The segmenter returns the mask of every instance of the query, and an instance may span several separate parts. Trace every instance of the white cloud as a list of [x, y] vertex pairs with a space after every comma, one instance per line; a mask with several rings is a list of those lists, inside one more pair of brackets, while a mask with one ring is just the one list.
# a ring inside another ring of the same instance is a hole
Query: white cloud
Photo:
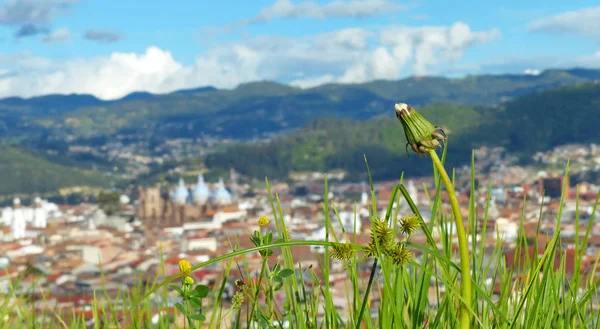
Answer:
[[264, 23], [276, 19], [308, 18], [313, 19], [342, 18], [363, 18], [386, 14], [392, 14], [407, 9], [407, 6], [398, 3], [394, 1], [382, 0], [335, 0], [324, 4], [310, 0], [306, 0], [294, 2], [290, 0], [276, 0], [273, 4], [264, 8], [255, 16], [241, 20], [233, 24], [225, 26], [207, 26], [202, 29], [205, 36], [211, 38], [222, 33], [226, 33], [250, 25], [258, 23]]
[[126, 53], [114, 53], [109, 57], [101, 57], [89, 59], [79, 59], [64, 61], [54, 61], [36, 57], [28, 53], [23, 53], [12, 56], [0, 56], [0, 66], [10, 63], [12, 67], [16, 66], [17, 70], [5, 77], [0, 79], [0, 96], [18, 95], [28, 97], [53, 93], [89, 93], [105, 99], [118, 98], [132, 91], [143, 89], [156, 92], [163, 91], [165, 87], [163, 83], [166, 78], [182, 71], [183, 67], [173, 59], [170, 53], [151, 46], [144, 54]]
[[380, 32], [380, 46], [375, 49], [361, 62], [357, 63], [345, 73], [340, 82], [361, 82], [373, 79], [395, 79], [399, 77], [401, 71], [408, 63], [412, 61], [412, 73], [416, 75], [427, 75], [431, 69], [436, 72], [438, 67], [458, 61], [463, 55], [464, 51], [473, 46], [489, 42], [500, 37], [500, 31], [495, 29], [488, 31], [472, 32], [468, 25], [458, 22], [449, 27], [440, 26], [420, 27], [397, 26], [384, 28]]
[[380, 0], [338, 0], [325, 4], [321, 5], [313, 1], [307, 0], [294, 3], [290, 0], [278, 0], [273, 4], [263, 9], [255, 16], [246, 20], [241, 24], [245, 25], [260, 22], [264, 22], [279, 18], [311, 18], [320, 19], [336, 17], [366, 17], [395, 12], [405, 9], [405, 6], [390, 1]]
[[558, 34], [563, 34], [572, 33], [595, 37], [600, 37], [600, 6], [594, 7], [585, 8], [573, 11], [564, 12], [553, 16], [542, 18], [531, 23], [529, 25], [530, 30]]
[[303, 88], [307, 88], [320, 85], [331, 83], [337, 80], [335, 76], [330, 74], [327, 74], [322, 76], [314, 78], [308, 78], [304, 79], [302, 78], [294, 80], [292, 84], [295, 86]]
[[105, 99], [119, 98], [133, 91], [145, 90], [156, 93], [169, 92], [178, 89], [209, 85], [221, 88], [231, 88], [241, 83], [260, 80], [271, 80], [290, 83], [297, 86], [308, 87], [329, 82], [355, 83], [378, 79], [398, 79], [403, 71], [420, 75], [445, 69], [457, 62], [470, 47], [490, 41], [500, 36], [498, 30], [482, 31], [473, 31], [465, 24], [460, 22], [451, 26], [423, 27], [392, 26], [371, 30], [353, 28], [298, 38], [264, 36], [252, 38], [242, 42], [227, 42], [218, 44], [198, 56], [193, 64], [187, 65], [177, 62], [169, 51], [150, 46], [144, 53], [113, 53], [110, 57], [84, 58], [58, 61], [37, 57], [27, 53], [10, 56], [0, 54], [0, 70], [5, 69], [10, 73], [0, 77], [0, 96], [18, 95], [27, 97], [41, 94], [56, 93], [89, 93]]
[[42, 38], [41, 42], [46, 43], [60, 43], [65, 42], [70, 40], [70, 31], [66, 28], [60, 28], [53, 31], [49, 34]]
[[473, 63], [454, 72], [462, 75], [466, 73], [483, 72], [494, 74], [508, 74], [515, 73], [519, 74], [523, 73], [527, 70], [533, 68], [540, 70], [551, 69], [570, 69], [575, 67], [600, 68], [600, 49], [592, 54], [583, 54], [579, 56], [571, 57], [567, 57], [554, 55], [542, 56], [533, 56], [525, 57], [517, 56], [505, 57], [501, 59], [497, 59], [489, 60], [477, 63]]

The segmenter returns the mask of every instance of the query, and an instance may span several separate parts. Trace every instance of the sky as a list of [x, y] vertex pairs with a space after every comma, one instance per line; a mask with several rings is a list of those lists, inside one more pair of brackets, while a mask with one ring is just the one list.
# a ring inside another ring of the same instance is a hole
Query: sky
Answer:
[[218, 0], [0, 0], [0, 97], [79, 93], [92, 94], [101, 99], [116, 99], [135, 91], [162, 93], [208, 85], [228, 89], [243, 83], [267, 80], [308, 88], [327, 83], [358, 83], [381, 79], [394, 80], [412, 76], [436, 76], [459, 77], [471, 74], [496, 74], [532, 72], [543, 69], [580, 67], [600, 68], [600, 4], [598, 0], [570, 2], [562, 0], [532, 1], [513, 0], [493, 1], [468, 0], [452, 2], [439, 0]]

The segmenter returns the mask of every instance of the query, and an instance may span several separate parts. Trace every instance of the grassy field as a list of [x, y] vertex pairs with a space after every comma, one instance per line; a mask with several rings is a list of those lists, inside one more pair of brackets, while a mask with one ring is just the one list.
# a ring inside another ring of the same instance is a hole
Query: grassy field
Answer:
[[[14, 293], [20, 284], [15, 282], [0, 304], [0, 328], [173, 328], [462, 328], [600, 328], [598, 302], [597, 257], [590, 275], [576, 271], [571, 275], [566, 272], [566, 253], [561, 242], [561, 212], [565, 192], [559, 207], [553, 236], [547, 236], [544, 248], [526, 256], [513, 267], [507, 267], [503, 240], [498, 237], [494, 246], [486, 245], [488, 199], [483, 212], [476, 210], [476, 193], [471, 193], [468, 214], [464, 220], [453, 195], [453, 175], [447, 175], [443, 165], [446, 153], [445, 147], [440, 161], [434, 151], [427, 151], [434, 163], [433, 177], [438, 191], [430, 202], [431, 220], [426, 224], [401, 181], [392, 191], [384, 217], [378, 218], [376, 195], [371, 182], [371, 239], [361, 244], [356, 237], [337, 242], [336, 237], [347, 236], [345, 232], [334, 232], [332, 223], [339, 220], [336, 205], [329, 200], [326, 180], [323, 206], [325, 215], [326, 237], [323, 241], [292, 240], [283, 218], [283, 211], [277, 195], [270, 193], [274, 218], [257, 218], [252, 248], [239, 249], [236, 237], [231, 237], [232, 252], [199, 264], [180, 263], [180, 273], [174, 276], [157, 278], [155, 282], [143, 283], [108, 298], [105, 290], [99, 289], [87, 312], [60, 314], [51, 309], [33, 313], [34, 303], [43, 303], [45, 299], [35, 301], [27, 300], [27, 293]], [[319, 268], [298, 266], [294, 258], [293, 248], [307, 245], [324, 248]], [[579, 233], [579, 216], [575, 218], [574, 260], [576, 270], [584, 256], [598, 202], [596, 198], [587, 231]], [[211, 288], [197, 284], [190, 276], [192, 272], [216, 263], [222, 264], [225, 273]], [[531, 249], [521, 221], [519, 236], [511, 250], [518, 252]], [[248, 255], [258, 256], [262, 263], [259, 273], [248, 272], [244, 262]], [[328, 284], [341, 277], [335, 268], [341, 268], [346, 284], [342, 296]], [[227, 280], [235, 271], [242, 272], [245, 280], [235, 282], [231, 294]], [[407, 200], [413, 214], [399, 214], [397, 205], [401, 199]], [[412, 242], [411, 236], [420, 231], [426, 237], [423, 243]], [[441, 201], [442, 190], [449, 194], [450, 207]], [[475, 186], [476, 172], [471, 171], [471, 187]], [[538, 226], [535, 242], [544, 238]], [[450, 232], [451, 222], [457, 229]], [[165, 310], [160, 317], [157, 310]]]
[[[268, 219], [278, 229], [272, 232], [256, 223], [255, 248], [236, 251], [186, 269], [185, 263], [180, 274], [145, 286], [141, 283], [107, 302], [103, 290], [96, 291], [97, 298], [87, 312], [60, 314], [51, 308], [41, 312], [32, 312], [34, 304], [45, 302], [28, 300], [25, 293], [15, 294], [20, 282], [15, 282], [8, 294], [0, 299], [0, 328], [202, 328], [459, 328], [462, 297], [460, 268], [457, 249], [452, 247], [456, 238], [446, 230], [450, 216], [441, 212], [440, 194], [432, 201], [432, 221], [426, 226], [404, 187], [400, 184], [394, 189], [385, 218], [371, 218], [375, 226], [385, 223], [387, 228], [374, 227], [374, 238], [368, 246], [357, 245], [355, 241], [298, 241], [288, 240], [282, 212], [276, 195], [272, 201], [275, 218]], [[564, 264], [565, 253], [556, 251], [561, 250], [560, 233], [560, 215], [556, 220], [556, 234], [549, 237], [545, 250], [531, 259], [526, 258], [519, 268], [508, 270], [503, 256], [504, 252], [500, 239], [485, 262], [483, 255], [487, 247], [476, 237], [486, 228], [487, 216], [477, 218], [475, 209], [471, 208], [466, 223], [470, 242], [471, 300], [466, 303], [470, 328], [596, 328], [600, 326], [597, 299], [598, 281], [592, 276], [584, 276], [577, 271], [571, 276], [567, 275]], [[242, 255], [259, 252], [265, 262], [259, 274], [244, 273], [253, 280], [238, 283], [233, 298], [223, 298], [228, 275]], [[325, 247], [321, 276], [313, 268], [296, 268], [291, 248], [298, 245], [319, 245]], [[347, 312], [335, 307], [332, 294], [327, 284], [331, 279], [329, 270], [335, 262], [343, 264], [350, 282], [346, 288]], [[186, 284], [184, 277], [191, 271], [222, 261], [226, 270], [222, 282], [215, 284], [212, 290], [202, 285]], [[410, 234], [415, 223], [407, 223], [407, 217], [401, 218], [391, 205], [405, 197], [412, 206], [420, 230], [424, 230], [429, 242], [423, 245], [410, 242]], [[400, 253], [387, 253], [382, 250], [386, 234], [395, 240]], [[576, 241], [576, 264], [581, 259], [590, 231]], [[272, 267], [267, 264], [273, 250], [280, 255], [281, 263]], [[521, 228], [516, 250], [529, 248]], [[285, 292], [285, 300], [281, 304], [273, 296], [280, 291]], [[174, 304], [166, 294], [180, 294], [180, 301]], [[159, 320], [155, 313], [159, 309], [169, 310]], [[439, 293], [432, 297], [428, 292], [433, 285]], [[563, 265], [556, 271], [552, 268], [556, 261]], [[323, 207], [336, 207], [326, 199]], [[335, 219], [327, 217], [328, 228]], [[435, 232], [439, 238], [436, 242], [432, 237]], [[306, 281], [307, 277], [311, 278], [310, 287]], [[330, 232], [329, 237], [339, 236]]]

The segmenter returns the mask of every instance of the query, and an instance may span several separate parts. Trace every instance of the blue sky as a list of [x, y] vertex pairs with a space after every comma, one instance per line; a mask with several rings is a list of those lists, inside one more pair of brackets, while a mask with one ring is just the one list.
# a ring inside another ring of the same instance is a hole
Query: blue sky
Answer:
[[452, 3], [444, 1], [342, 0], [219, 0], [140, 1], [133, 0], [0, 0], [0, 96], [33, 96], [52, 93], [89, 93], [105, 99], [119, 98], [130, 92], [142, 90], [161, 93], [183, 88], [211, 85], [221, 88], [232, 88], [241, 83], [260, 80], [272, 80], [303, 87], [310, 87], [324, 83], [358, 83], [378, 79], [397, 79], [413, 75], [441, 75], [453, 77], [485, 73], [520, 73], [527, 69], [541, 70], [558, 67], [600, 67], [600, 6], [597, 1], [579, 1], [575, 4], [564, 1], [463, 1]]

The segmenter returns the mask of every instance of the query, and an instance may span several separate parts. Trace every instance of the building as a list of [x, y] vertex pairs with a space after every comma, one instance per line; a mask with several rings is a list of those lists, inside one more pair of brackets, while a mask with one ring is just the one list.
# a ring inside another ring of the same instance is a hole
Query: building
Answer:
[[204, 222], [208, 218], [213, 219], [214, 216], [223, 212], [219, 211], [226, 208], [230, 211], [235, 207], [234, 199], [231, 194], [226, 188], [222, 179], [216, 184], [215, 189], [211, 191], [209, 187], [204, 181], [203, 175], [199, 175], [198, 180], [193, 189], [188, 188], [182, 178], [177, 187], [169, 193], [162, 193], [159, 184], [152, 188], [139, 188], [139, 204], [137, 210], [137, 218], [148, 225], [155, 225], [159, 227], [164, 227], [181, 226], [186, 223], [195, 222]]
[[[541, 177], [539, 180], [539, 194], [545, 196], [553, 198], [561, 198], [562, 192], [564, 181], [564, 177]], [[569, 180], [567, 176], [566, 188], [565, 195], [569, 195]]]

